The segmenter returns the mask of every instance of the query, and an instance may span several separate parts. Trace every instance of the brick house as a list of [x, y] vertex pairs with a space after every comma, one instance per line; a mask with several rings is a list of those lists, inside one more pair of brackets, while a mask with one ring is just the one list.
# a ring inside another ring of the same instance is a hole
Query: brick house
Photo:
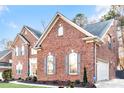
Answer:
[[24, 26], [21, 31], [16, 37], [14, 40], [13, 44], [12, 45], [12, 51], [13, 49], [12, 56], [12, 62], [13, 62], [12, 66], [12, 70], [13, 78], [18, 79], [20, 77], [24, 79], [28, 77], [29, 76], [36, 76], [37, 72], [37, 52], [34, 48], [35, 43], [36, 43], [39, 38], [41, 34], [40, 32], [29, 27], [28, 26]]
[[12, 51], [10, 50], [2, 50], [4, 51], [0, 51], [0, 79], [4, 79], [2, 77], [3, 70], [4, 71], [8, 69], [11, 69], [11, 63], [12, 65], [11, 61], [12, 55]]
[[61, 14], [57, 13], [42, 35], [39, 39], [35, 46], [37, 50], [37, 74], [38, 80], [44, 81], [61, 80], [83, 80], [83, 68], [86, 67], [87, 71], [88, 81], [92, 81], [96, 78], [97, 81], [103, 80], [107, 80], [115, 78], [115, 74], [116, 66], [118, 59], [117, 46], [118, 46], [116, 34], [116, 21], [114, 20], [110, 20], [86, 25], [84, 28], [80, 27], [71, 21]]

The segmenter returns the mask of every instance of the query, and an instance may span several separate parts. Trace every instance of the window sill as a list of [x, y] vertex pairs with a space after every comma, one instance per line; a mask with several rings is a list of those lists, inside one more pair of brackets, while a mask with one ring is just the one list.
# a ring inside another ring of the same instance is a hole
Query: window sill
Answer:
[[69, 73], [69, 75], [78, 75], [78, 73]]

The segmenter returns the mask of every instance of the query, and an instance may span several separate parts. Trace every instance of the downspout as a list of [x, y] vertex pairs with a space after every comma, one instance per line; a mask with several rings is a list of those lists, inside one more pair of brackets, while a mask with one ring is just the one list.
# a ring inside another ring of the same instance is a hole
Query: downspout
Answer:
[[96, 82], [97, 78], [97, 74], [96, 71], [97, 73], [96, 67], [97, 63], [95, 62], [97, 61], [96, 58], [96, 43], [94, 43], [94, 56], [95, 68], [95, 73], [94, 78], [94, 82]]
[[30, 75], [29, 71], [30, 71], [29, 59], [30, 50], [29, 52], [30, 45], [28, 45], [27, 53], [29, 54], [27, 54], [28, 58], [27, 56], [28, 61], [27, 59], [28, 63], [28, 77]]

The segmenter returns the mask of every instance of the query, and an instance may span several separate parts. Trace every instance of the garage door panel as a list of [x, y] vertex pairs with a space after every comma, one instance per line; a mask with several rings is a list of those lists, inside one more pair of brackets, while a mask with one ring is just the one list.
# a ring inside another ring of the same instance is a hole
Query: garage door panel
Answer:
[[109, 64], [104, 62], [98, 61], [97, 64], [97, 81], [106, 80], [110, 79], [109, 78]]

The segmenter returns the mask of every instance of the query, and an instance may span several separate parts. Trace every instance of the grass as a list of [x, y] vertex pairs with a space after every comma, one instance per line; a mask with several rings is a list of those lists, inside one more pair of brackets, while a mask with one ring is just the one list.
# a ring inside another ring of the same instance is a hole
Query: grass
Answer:
[[38, 86], [26, 85], [19, 84], [7, 83], [0, 83], [0, 88], [48, 88], [46, 87]]

